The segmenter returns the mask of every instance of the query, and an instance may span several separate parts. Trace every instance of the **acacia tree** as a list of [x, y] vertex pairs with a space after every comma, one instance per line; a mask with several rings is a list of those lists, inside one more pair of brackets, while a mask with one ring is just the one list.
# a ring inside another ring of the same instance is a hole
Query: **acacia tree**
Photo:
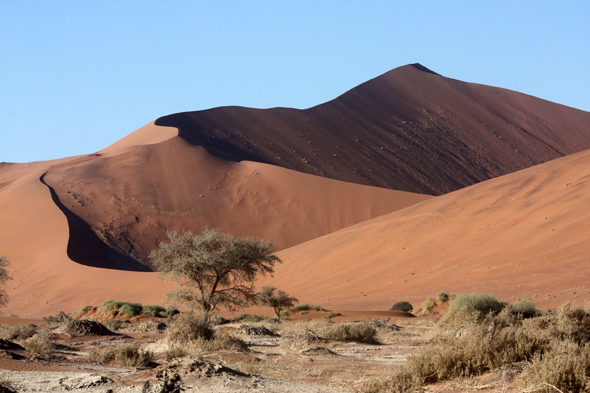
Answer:
[[273, 254], [273, 243], [247, 238], [239, 238], [214, 230], [207, 229], [200, 235], [193, 235], [190, 231], [180, 234], [168, 231], [169, 243], [161, 242], [159, 247], [151, 252], [150, 258], [161, 273], [160, 278], [169, 277], [180, 285], [177, 289], [167, 294], [167, 298], [201, 310], [206, 323], [219, 306], [231, 311], [255, 304], [256, 296], [254, 284], [258, 274], [273, 274], [275, 262], [282, 262], [279, 258]]
[[[0, 256], [0, 285], [4, 285], [8, 280], [12, 279], [8, 274], [7, 269], [6, 269], [9, 263], [7, 258], [4, 256]], [[0, 306], [2, 306], [8, 303], [9, 298], [5, 290], [4, 289], [0, 289]]]
[[263, 286], [261, 292], [257, 296], [258, 305], [262, 307], [272, 307], [276, 314], [279, 321], [281, 317], [281, 311], [288, 308], [293, 307], [298, 300], [294, 297], [291, 297], [285, 292], [280, 289], [276, 295], [275, 292], [276, 288], [271, 286]]

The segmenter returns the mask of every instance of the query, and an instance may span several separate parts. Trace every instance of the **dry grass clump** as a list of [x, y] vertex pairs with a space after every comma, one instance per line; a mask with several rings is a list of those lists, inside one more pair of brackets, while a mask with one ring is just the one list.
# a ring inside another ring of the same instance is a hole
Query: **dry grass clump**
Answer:
[[47, 333], [38, 333], [33, 336], [19, 342], [27, 351], [36, 353], [41, 354], [49, 354], [55, 352], [56, 348], [56, 344], [52, 341]]
[[79, 319], [83, 317], [85, 315], [91, 310], [94, 308], [91, 306], [84, 306], [75, 312], [71, 314], [71, 318], [74, 319]]
[[208, 340], [212, 339], [214, 335], [214, 331], [209, 324], [204, 321], [203, 319], [195, 317], [193, 313], [181, 313], [171, 318], [168, 324], [167, 333], [168, 341], [176, 343], [184, 343], [200, 339], [204, 340]]
[[317, 333], [319, 333], [321, 337], [331, 340], [340, 341], [352, 341], [373, 344], [378, 344], [379, 342], [376, 337], [378, 330], [369, 323], [361, 322], [359, 323], [343, 323], [327, 325]]
[[215, 330], [207, 323], [202, 319], [195, 316], [191, 313], [183, 313], [171, 318], [167, 328], [167, 334], [168, 340], [172, 343], [191, 343], [199, 350], [208, 352], [212, 352], [224, 349], [239, 351], [245, 351], [249, 348], [243, 340], [234, 337], [222, 330]]
[[560, 308], [557, 314], [528, 319], [524, 319], [522, 313], [515, 314], [509, 306], [495, 315], [492, 311], [484, 316], [477, 313], [470, 313], [472, 319], [459, 328], [439, 331], [432, 343], [413, 356], [387, 380], [366, 382], [360, 390], [366, 393], [389, 391], [402, 392], [419, 388], [423, 385], [456, 378], [470, 377], [494, 370], [502, 366], [522, 362], [531, 362], [530, 366], [526, 367], [520, 379], [522, 383], [542, 390], [545, 386], [549, 392], [552, 385], [563, 391], [574, 392], [588, 391], [590, 385], [590, 313], [567, 304]]
[[4, 328], [0, 332], [0, 337], [5, 339], [12, 340], [24, 340], [34, 336], [38, 331], [37, 325], [33, 324], [27, 325], [16, 325]]
[[167, 361], [174, 360], [172, 359], [179, 358], [189, 356], [190, 352], [187, 349], [187, 348], [181, 345], [172, 345], [166, 353], [166, 357]]
[[113, 362], [124, 367], [145, 367], [151, 364], [153, 359], [153, 353], [149, 351], [141, 349], [140, 345], [135, 342], [133, 343], [116, 345], [102, 350], [96, 349], [90, 352], [88, 356], [89, 359], [101, 363], [106, 363]]

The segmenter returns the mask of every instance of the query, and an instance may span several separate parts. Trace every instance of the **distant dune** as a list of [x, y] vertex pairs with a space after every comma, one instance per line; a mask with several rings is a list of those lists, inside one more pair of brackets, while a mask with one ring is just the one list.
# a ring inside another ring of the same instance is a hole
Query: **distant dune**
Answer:
[[556, 307], [567, 300], [581, 304], [590, 300], [590, 241], [590, 150], [469, 187], [339, 231], [283, 251], [278, 254], [285, 262], [278, 269], [274, 279], [260, 282], [279, 287], [297, 297], [322, 304], [344, 307], [378, 309], [390, 306], [397, 301], [408, 300], [415, 303], [442, 290], [450, 294], [475, 291], [494, 294], [509, 301], [528, 296], [543, 307]]
[[267, 163], [298, 171], [350, 182], [426, 194], [439, 195], [576, 152], [590, 148], [590, 113], [563, 106], [509, 90], [459, 81], [441, 76], [418, 64], [395, 69], [348, 91], [331, 101], [306, 110], [284, 108], [256, 109], [237, 107], [222, 107], [202, 111], [181, 113], [162, 117], [155, 122], [159, 125], [177, 127], [181, 137], [196, 145], [203, 146], [214, 155], [231, 160], [246, 160]]

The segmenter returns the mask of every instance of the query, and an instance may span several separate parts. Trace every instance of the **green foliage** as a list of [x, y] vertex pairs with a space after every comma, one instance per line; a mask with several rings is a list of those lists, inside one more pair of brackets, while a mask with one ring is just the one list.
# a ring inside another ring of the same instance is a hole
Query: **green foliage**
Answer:
[[541, 311], [537, 310], [533, 302], [529, 300], [520, 300], [510, 305], [511, 310], [515, 313], [522, 314], [524, 318], [529, 318], [541, 315]]
[[147, 315], [151, 315], [155, 317], [165, 317], [168, 315], [167, 311], [164, 307], [157, 305], [147, 305], [143, 307], [142, 312], [142, 313]]
[[[7, 281], [12, 279], [8, 274], [7, 267], [9, 263], [8, 259], [4, 256], [0, 256], [0, 285], [4, 285]], [[0, 307], [8, 303], [9, 299], [8, 295], [4, 289], [0, 289]]]
[[260, 315], [244, 313], [230, 319], [234, 322], [259, 322], [264, 321], [268, 319], [268, 317]]
[[502, 302], [498, 300], [491, 294], [483, 294], [475, 292], [468, 294], [459, 294], [451, 301], [448, 312], [445, 316], [445, 323], [450, 324], [460, 324], [471, 319], [476, 318], [481, 320], [491, 313], [496, 314], [503, 310], [507, 306], [507, 302]]
[[202, 235], [194, 235], [190, 232], [179, 234], [175, 232], [168, 232], [169, 243], [163, 242], [149, 255], [154, 264], [161, 272], [161, 278], [168, 276], [179, 284], [179, 288], [167, 295], [169, 299], [183, 303], [202, 311], [206, 322], [211, 316], [220, 306], [232, 311], [255, 304], [256, 298], [254, 283], [259, 274], [273, 273], [275, 262], [281, 262], [279, 258], [272, 254], [273, 250], [272, 243], [253, 240], [249, 238], [238, 238], [213, 230], [206, 229]]
[[51, 322], [64, 322], [72, 318], [61, 310], [59, 313], [54, 316], [51, 315], [43, 317], [43, 320]]
[[132, 317], [141, 314], [143, 308], [140, 303], [132, 303], [128, 302], [111, 300], [107, 300], [102, 303], [98, 308], [98, 313], [104, 314], [113, 318], [119, 316], [123, 316]]
[[176, 306], [172, 305], [167, 308], [166, 313], [168, 317], [171, 317], [180, 313]]
[[442, 303], [447, 302], [449, 299], [450, 298], [448, 294], [443, 291], [439, 291], [437, 295], [437, 300]]
[[333, 312], [333, 311], [329, 313], [330, 314], [325, 317], [330, 320], [333, 318], [340, 316], [342, 316], [342, 314], [337, 312]]
[[294, 297], [290, 297], [285, 291], [279, 290], [278, 293], [275, 293], [276, 288], [271, 286], [263, 286], [261, 292], [257, 294], [257, 302], [260, 307], [269, 307], [273, 308], [278, 319], [280, 319], [282, 310], [293, 307], [298, 300]]
[[398, 302], [393, 305], [390, 310], [403, 311], [407, 312], [411, 312], [413, 310], [413, 306], [407, 301], [400, 301], [402, 302]]
[[329, 311], [324, 308], [318, 305], [311, 305], [308, 303], [304, 303], [302, 304], [298, 304], [293, 307], [286, 309], [281, 312], [281, 316], [284, 317], [288, 316], [295, 313], [301, 313], [303, 314], [310, 311], [314, 311], [318, 312], [323, 311]]

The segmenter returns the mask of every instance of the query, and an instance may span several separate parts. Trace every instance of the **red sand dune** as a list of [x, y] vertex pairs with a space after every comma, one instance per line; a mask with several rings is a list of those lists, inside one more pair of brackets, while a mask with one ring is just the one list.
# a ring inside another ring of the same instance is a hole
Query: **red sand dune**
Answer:
[[304, 110], [284, 108], [256, 109], [237, 107], [221, 107], [203, 111], [174, 114], [158, 119], [155, 124], [180, 128], [180, 136], [222, 158], [263, 162], [303, 172], [345, 181], [425, 194], [440, 195], [485, 180], [513, 172], [569, 154], [590, 148], [590, 113], [563, 106], [509, 90], [459, 81], [441, 76], [418, 64], [395, 69], [363, 84], [326, 103]]
[[155, 273], [146, 272], [149, 268], [132, 257], [146, 257], [159, 240], [165, 239], [166, 229], [191, 229], [198, 232], [207, 226], [224, 230], [238, 236], [251, 236], [274, 240], [279, 248], [290, 246], [433, 197], [353, 184], [300, 173], [271, 165], [249, 162], [232, 162], [214, 157], [201, 147], [191, 145], [177, 136], [175, 130], [149, 125], [97, 154], [53, 161], [27, 164], [1, 164], [0, 169], [0, 249], [11, 262], [9, 270], [14, 279], [6, 286], [12, 299], [5, 311], [10, 314], [39, 316], [62, 309], [68, 311], [111, 298], [148, 303], [161, 303], [168, 284], [157, 280]]
[[555, 307], [567, 300], [581, 304], [590, 300], [590, 241], [590, 150], [484, 182], [336, 232], [277, 253], [285, 261], [277, 270], [275, 278], [262, 280], [260, 285], [268, 284], [281, 288], [300, 299], [336, 308], [354, 308], [383, 309], [398, 301], [420, 302], [442, 290], [448, 293], [462, 293], [476, 291], [494, 294], [503, 299], [531, 298], [543, 307]]
[[532, 296], [547, 305], [562, 298], [584, 295], [584, 236], [588, 231], [585, 189], [587, 152], [506, 176], [437, 198], [356, 184], [360, 183], [439, 194], [590, 147], [590, 114], [506, 90], [456, 81], [438, 75], [418, 65], [398, 68], [358, 87], [329, 102], [304, 111], [282, 108], [263, 110], [229, 107], [168, 116], [144, 127], [95, 154], [27, 164], [0, 163], [0, 253], [11, 261], [9, 272], [15, 279], [6, 286], [13, 301], [2, 311], [23, 316], [39, 316], [114, 299], [160, 304], [170, 284], [157, 280], [145, 257], [169, 229], [201, 231], [206, 225], [232, 233], [274, 240], [284, 259], [273, 282], [302, 300], [343, 309], [354, 307], [385, 307], [395, 300], [420, 300], [431, 292], [477, 289], [496, 292], [500, 296]]

